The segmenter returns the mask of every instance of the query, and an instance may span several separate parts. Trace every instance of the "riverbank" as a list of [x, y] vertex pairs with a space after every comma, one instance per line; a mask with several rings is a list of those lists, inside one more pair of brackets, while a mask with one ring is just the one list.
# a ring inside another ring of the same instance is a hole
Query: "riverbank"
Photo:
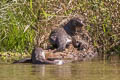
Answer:
[[[25, 53], [11, 52], [0, 52], [0, 63], [11, 63], [18, 60], [26, 58], [30, 58], [31, 56], [31, 54], [29, 53]], [[65, 52], [64, 53], [58, 52], [57, 54], [53, 54], [52, 52], [45, 51], [46, 53], [46, 57], [50, 59], [51, 57], [51, 59], [58, 58], [59, 59], [63, 57], [64, 56], [63, 60], [64, 59], [67, 60], [68, 59], [69, 60], [73, 58], [69, 57], [72, 55], [68, 53], [70, 53], [71, 52], [67, 53], [67, 56]], [[97, 60], [98, 61], [102, 59], [103, 60], [109, 60], [109, 61], [113, 62], [120, 59], [120, 55], [119, 54], [115, 54], [111, 55], [108, 59], [107, 58], [107, 55], [103, 55], [106, 56], [106, 58], [104, 59], [103, 59], [99, 56], [95, 56], [95, 57], [91, 59], [89, 58], [81, 58], [85, 60], [82, 61], [86, 61], [87, 59], [88, 62], [92, 60]]]
[[16, 60], [17, 60], [24, 58], [32, 56], [28, 53], [24, 53], [12, 52], [0, 52], [0, 63], [11, 63]]
[[[69, 18], [69, 16], [78, 15], [79, 15], [83, 16], [86, 24], [86, 29], [89, 33], [92, 39], [92, 41], [93, 45], [97, 48], [98, 52], [102, 54], [99, 55], [104, 58], [104, 55], [109, 54], [111, 55], [113, 50], [116, 53], [120, 54], [120, 46], [116, 44], [120, 42], [120, 23], [120, 17], [120, 13], [119, 9], [120, 1], [116, 0], [102, 1], [98, 0], [94, 1], [88, 0], [84, 1], [80, 0], [75, 1], [71, 0], [67, 0], [63, 1], [59, 0], [47, 0], [43, 1], [33, 0], [3, 0], [1, 1], [0, 2], [0, 51], [3, 51], [3, 53], [0, 53], [2, 56], [3, 54], [2, 59], [8, 59], [14, 55], [20, 55], [26, 51], [30, 53], [34, 45], [37, 45], [45, 49], [49, 44], [48, 38], [51, 31], [53, 27], [58, 27], [63, 20]], [[8, 51], [15, 51], [15, 53], [10, 52]], [[9, 52], [5, 52], [6, 51], [7, 51]]]

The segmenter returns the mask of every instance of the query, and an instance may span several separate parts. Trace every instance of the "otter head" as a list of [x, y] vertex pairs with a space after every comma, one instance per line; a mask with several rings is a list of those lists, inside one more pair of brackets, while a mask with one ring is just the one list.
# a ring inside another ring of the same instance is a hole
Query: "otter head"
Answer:
[[72, 18], [70, 21], [70, 25], [71, 23], [70, 29], [71, 29], [73, 34], [77, 33], [75, 32], [80, 32], [82, 29], [84, 25], [83, 21], [81, 19], [77, 18]]
[[31, 60], [32, 58], [33, 63], [37, 61], [38, 60], [45, 60], [45, 54], [42, 48], [36, 47], [35, 47], [32, 53]]
[[69, 21], [71, 22], [71, 26], [76, 27], [83, 27], [84, 25], [83, 21], [81, 19], [77, 18], [73, 18]]

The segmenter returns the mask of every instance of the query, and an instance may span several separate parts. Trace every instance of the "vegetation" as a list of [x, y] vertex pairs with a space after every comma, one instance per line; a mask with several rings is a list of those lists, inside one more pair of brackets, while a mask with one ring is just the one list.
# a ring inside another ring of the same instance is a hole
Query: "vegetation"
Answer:
[[118, 0], [1, 0], [0, 3], [0, 51], [4, 51], [21, 52], [31, 52], [32, 48], [34, 45], [38, 45], [44, 48], [49, 44], [48, 41], [48, 36], [51, 29], [52, 28], [59, 24], [61, 20], [75, 14], [82, 15], [84, 18], [87, 25], [86, 29], [88, 30], [93, 40], [94, 45], [98, 50], [101, 56], [104, 57], [104, 54], [108, 53], [109, 55], [111, 51], [111, 50], [120, 53], [120, 14], [120, 9], [119, 11], [120, 5], [120, 1]]
[[31, 12], [28, 5], [22, 1], [23, 2], [15, 2], [8, 0], [2, 0], [4, 1], [0, 1], [0, 51], [18, 51], [16, 52], [30, 51], [31, 48], [33, 44], [34, 35], [34, 31], [33, 30], [29, 28], [34, 22], [34, 17], [32, 17]]

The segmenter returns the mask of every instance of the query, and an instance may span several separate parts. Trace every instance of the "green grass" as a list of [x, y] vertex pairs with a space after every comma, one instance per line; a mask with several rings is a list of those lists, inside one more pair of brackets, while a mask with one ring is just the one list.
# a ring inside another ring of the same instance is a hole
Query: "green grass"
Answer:
[[29, 5], [28, 7], [26, 2], [26, 4], [22, 2], [17, 3], [15, 2], [11, 2], [13, 1], [8, 2], [0, 1], [1, 4], [0, 9], [0, 35], [1, 33], [0, 38], [0, 51], [15, 51], [19, 52], [30, 51], [31, 47], [32, 49], [33, 44], [33, 40], [35, 35], [35, 31], [30, 28], [30, 27], [34, 25], [35, 24], [33, 24], [35, 20], [33, 16], [32, 14], [31, 16], [31, 10], [30, 12]]
[[44, 48], [48, 45], [48, 38], [51, 28], [59, 24], [62, 19], [68, 17], [68, 16], [77, 14], [83, 16], [87, 25], [87, 28], [93, 40], [93, 43], [96, 48], [98, 48], [99, 53], [103, 55], [105, 54], [112, 48], [120, 41], [120, 15], [119, 4], [120, 6], [120, 1], [116, 0], [111, 0], [107, 1], [101, 0], [75, 0], [77, 1], [69, 0], [63, 0], [65, 1], [57, 0], [25, 0], [17, 0], [17, 2], [13, 2], [13, 0], [4, 0], [0, 1], [0, 51], [13, 51], [22, 52], [26, 51], [30, 52], [33, 46], [37, 44], [38, 45]]

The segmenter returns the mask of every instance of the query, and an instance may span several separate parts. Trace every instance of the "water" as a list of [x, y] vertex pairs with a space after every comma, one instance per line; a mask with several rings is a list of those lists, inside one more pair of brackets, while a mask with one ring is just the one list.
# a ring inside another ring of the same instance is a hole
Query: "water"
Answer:
[[65, 64], [60, 66], [58, 65], [41, 65], [25, 64], [0, 64], [0, 80], [120, 80], [120, 64], [117, 60], [117, 62], [113, 61], [109, 62], [111, 61], [93, 61], [91, 62], [87, 62], [73, 63]]

